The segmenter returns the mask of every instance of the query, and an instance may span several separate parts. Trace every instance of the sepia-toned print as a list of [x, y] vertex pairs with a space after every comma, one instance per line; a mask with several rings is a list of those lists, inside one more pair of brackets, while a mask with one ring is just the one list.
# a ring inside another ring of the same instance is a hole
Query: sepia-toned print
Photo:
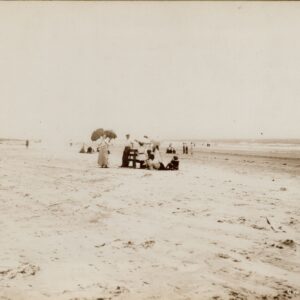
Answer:
[[153, 2], [83, 1], [2, 1], [0, 8], [0, 300], [151, 300], [273, 300], [300, 299], [300, 40], [300, 4], [296, 2], [205, 2], [157, 1]]

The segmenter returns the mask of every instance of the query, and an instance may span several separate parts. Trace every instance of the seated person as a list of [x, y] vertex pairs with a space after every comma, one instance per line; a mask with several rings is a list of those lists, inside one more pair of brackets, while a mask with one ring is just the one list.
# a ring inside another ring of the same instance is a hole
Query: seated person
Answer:
[[151, 154], [153, 154], [152, 151], [153, 150], [147, 149], [146, 153], [147, 151], [147, 159], [149, 159]]
[[156, 161], [155, 160], [155, 156], [152, 154], [150, 154], [148, 159], [145, 161], [145, 165], [147, 169], [153, 170], [154, 169], [159, 170], [160, 168], [160, 163]]
[[88, 153], [93, 153], [94, 151], [92, 147], [88, 147], [87, 152]]
[[149, 162], [154, 159], [154, 156], [151, 150], [149, 149], [147, 150], [146, 150], [144, 154], [140, 153], [139, 154], [138, 159], [139, 157], [140, 168], [143, 169], [148, 168], [148, 162]]
[[168, 163], [168, 165], [166, 167], [167, 170], [178, 170], [179, 168], [179, 161], [177, 156], [174, 156], [170, 163]]
[[159, 147], [157, 144], [154, 148], [154, 162], [157, 166], [159, 163], [160, 168], [159, 166], [159, 170], [165, 170], [165, 167], [162, 161], [161, 155], [160, 154]]
[[168, 148], [166, 150], [167, 155], [168, 154], [172, 153], [173, 149], [172, 144], [169, 144]]
[[173, 144], [169, 144], [169, 145], [166, 151], [167, 154], [175, 154], [176, 152], [175, 148], [171, 145]]
[[83, 143], [83, 145], [80, 151], [78, 152], [81, 153], [86, 153], [85, 145]]
[[145, 167], [146, 169], [145, 161], [147, 160], [148, 156], [146, 153], [146, 151], [145, 147], [143, 143], [139, 143], [138, 152], [137, 160], [140, 164], [140, 168], [144, 169]]

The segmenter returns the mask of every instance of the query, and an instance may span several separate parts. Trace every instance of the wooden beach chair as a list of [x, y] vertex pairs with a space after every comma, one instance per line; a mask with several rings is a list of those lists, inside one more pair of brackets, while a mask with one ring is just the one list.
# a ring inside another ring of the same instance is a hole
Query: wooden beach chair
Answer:
[[130, 151], [129, 149], [128, 160], [129, 163], [132, 162], [132, 166], [128, 165], [128, 167], [136, 168], [136, 163], [140, 161], [137, 158], [138, 154], [138, 150], [136, 149], [131, 149]]

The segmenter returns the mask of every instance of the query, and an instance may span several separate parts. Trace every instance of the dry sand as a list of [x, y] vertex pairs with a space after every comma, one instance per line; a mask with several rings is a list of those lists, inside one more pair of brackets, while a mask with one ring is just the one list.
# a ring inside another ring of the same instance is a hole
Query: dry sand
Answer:
[[97, 155], [79, 154], [74, 147], [60, 152], [41, 149], [37, 146], [26, 150], [24, 146], [0, 145], [0, 299], [26, 300], [59, 299], [280, 299], [300, 299], [300, 160], [277, 159], [206, 153], [199, 152], [181, 159], [180, 172], [119, 169], [121, 153], [118, 149], [112, 149], [112, 169], [101, 169], [96, 166]]

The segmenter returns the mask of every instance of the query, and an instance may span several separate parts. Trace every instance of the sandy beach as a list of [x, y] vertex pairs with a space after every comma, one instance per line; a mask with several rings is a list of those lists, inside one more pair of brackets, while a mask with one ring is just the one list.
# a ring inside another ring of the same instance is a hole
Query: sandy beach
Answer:
[[[111, 169], [97, 168], [97, 154], [80, 154], [75, 146], [62, 151], [44, 150], [37, 145], [27, 149], [23, 146], [1, 144], [0, 149], [0, 300], [32, 300], [53, 299], [57, 300], [146, 299], [300, 299], [300, 159], [275, 158], [230, 154], [196, 151], [193, 156], [180, 157], [180, 168], [179, 172], [120, 169], [121, 151], [117, 146], [111, 150]], [[165, 155], [163, 160], [167, 161], [171, 158]]]
[[[0, 300], [300, 300], [300, 51], [300, 1], [77, 1], [0, 1]], [[128, 162], [136, 159], [141, 169], [128, 168]]]

